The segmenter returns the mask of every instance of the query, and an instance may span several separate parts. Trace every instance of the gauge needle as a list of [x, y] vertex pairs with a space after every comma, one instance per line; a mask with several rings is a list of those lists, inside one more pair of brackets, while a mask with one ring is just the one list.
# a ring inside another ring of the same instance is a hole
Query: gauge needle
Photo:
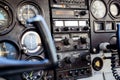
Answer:
[[28, 11], [27, 15], [27, 19], [29, 19], [29, 6], [28, 4], [28, 8], [27, 13]]
[[31, 72], [30, 73], [30, 77], [34, 76], [33, 75], [33, 71]]
[[32, 35], [30, 39], [31, 48], [32, 50]]
[[6, 54], [7, 54], [6, 45], [5, 41], [3, 44], [3, 48], [5, 52], [3, 53]]

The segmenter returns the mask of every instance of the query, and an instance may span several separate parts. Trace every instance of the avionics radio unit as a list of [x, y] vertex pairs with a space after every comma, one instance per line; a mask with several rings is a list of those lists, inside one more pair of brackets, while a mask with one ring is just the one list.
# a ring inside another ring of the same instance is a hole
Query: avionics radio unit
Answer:
[[90, 68], [91, 63], [90, 52], [89, 53], [90, 45], [90, 37], [89, 33], [90, 29], [89, 22], [89, 17], [88, 2], [90, 1], [84, 0], [50, 0], [50, 4], [51, 18], [51, 30], [55, 43], [56, 48], [59, 61], [59, 68], [56, 69], [56, 73], [57, 79], [55, 80], [74, 80], [85, 77], [88, 77], [92, 75], [91, 66]]

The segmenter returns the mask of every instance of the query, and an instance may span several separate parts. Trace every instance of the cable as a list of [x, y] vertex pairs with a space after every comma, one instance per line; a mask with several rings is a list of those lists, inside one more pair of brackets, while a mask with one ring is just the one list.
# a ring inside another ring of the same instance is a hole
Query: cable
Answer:
[[115, 62], [116, 54], [112, 54], [111, 63], [111, 67], [113, 68], [111, 68], [113, 75], [114, 76], [116, 80], [120, 80], [120, 77], [117, 71], [115, 66]]

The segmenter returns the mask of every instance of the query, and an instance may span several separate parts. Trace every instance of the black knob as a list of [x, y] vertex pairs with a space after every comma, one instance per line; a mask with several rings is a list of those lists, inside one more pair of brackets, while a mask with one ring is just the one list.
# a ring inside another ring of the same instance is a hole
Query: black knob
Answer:
[[81, 44], [86, 44], [87, 42], [86, 38], [84, 37], [80, 37], [80, 40]]
[[63, 44], [66, 45], [70, 45], [69, 39], [65, 37], [64, 41], [63, 39]]
[[87, 14], [86, 11], [81, 11], [79, 14], [82, 16], [86, 15]]
[[80, 70], [80, 72], [83, 76], [85, 74], [84, 70], [82, 70], [84, 69]]
[[69, 76], [73, 76], [73, 72], [71, 71], [69, 71]]
[[61, 30], [58, 28], [56, 28], [55, 31], [59, 32]]
[[69, 31], [69, 28], [68, 27], [64, 27], [63, 30], [64, 31]]
[[70, 64], [75, 62], [75, 58], [73, 57], [66, 57], [65, 60], [66, 63]]
[[83, 30], [89, 30], [89, 28], [90, 27], [87, 26], [83, 27]]
[[60, 51], [58, 50], [60, 50], [62, 49], [58, 46], [57, 45], [56, 50]]
[[77, 69], [75, 72], [76, 77], [77, 76], [79, 76], [79, 71]]
[[53, 0], [55, 4], [56, 2], [57, 4], [57, 0]]
[[76, 45], [74, 45], [74, 49], [78, 49], [78, 46]]
[[90, 55], [86, 55], [85, 59], [88, 61], [91, 61], [91, 59]]

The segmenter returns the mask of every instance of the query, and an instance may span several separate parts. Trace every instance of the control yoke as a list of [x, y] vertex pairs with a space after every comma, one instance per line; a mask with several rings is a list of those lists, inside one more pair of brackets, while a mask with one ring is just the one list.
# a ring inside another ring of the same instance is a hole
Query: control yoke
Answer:
[[119, 60], [120, 60], [120, 24], [117, 24], [117, 47]]
[[6, 58], [0, 57], [0, 75], [2, 75], [16, 73], [27, 71], [33, 70], [44, 69], [48, 69], [53, 68], [57, 66], [57, 56], [55, 46], [53, 41], [52, 38], [51, 34], [47, 25], [44, 19], [41, 15], [38, 15], [32, 18], [28, 19], [27, 23], [29, 23], [33, 24], [33, 25], [36, 29], [41, 38], [42, 43], [44, 48], [45, 58], [44, 60], [40, 61], [36, 61], [32, 62], [34, 61], [17, 60], [11, 60]]

